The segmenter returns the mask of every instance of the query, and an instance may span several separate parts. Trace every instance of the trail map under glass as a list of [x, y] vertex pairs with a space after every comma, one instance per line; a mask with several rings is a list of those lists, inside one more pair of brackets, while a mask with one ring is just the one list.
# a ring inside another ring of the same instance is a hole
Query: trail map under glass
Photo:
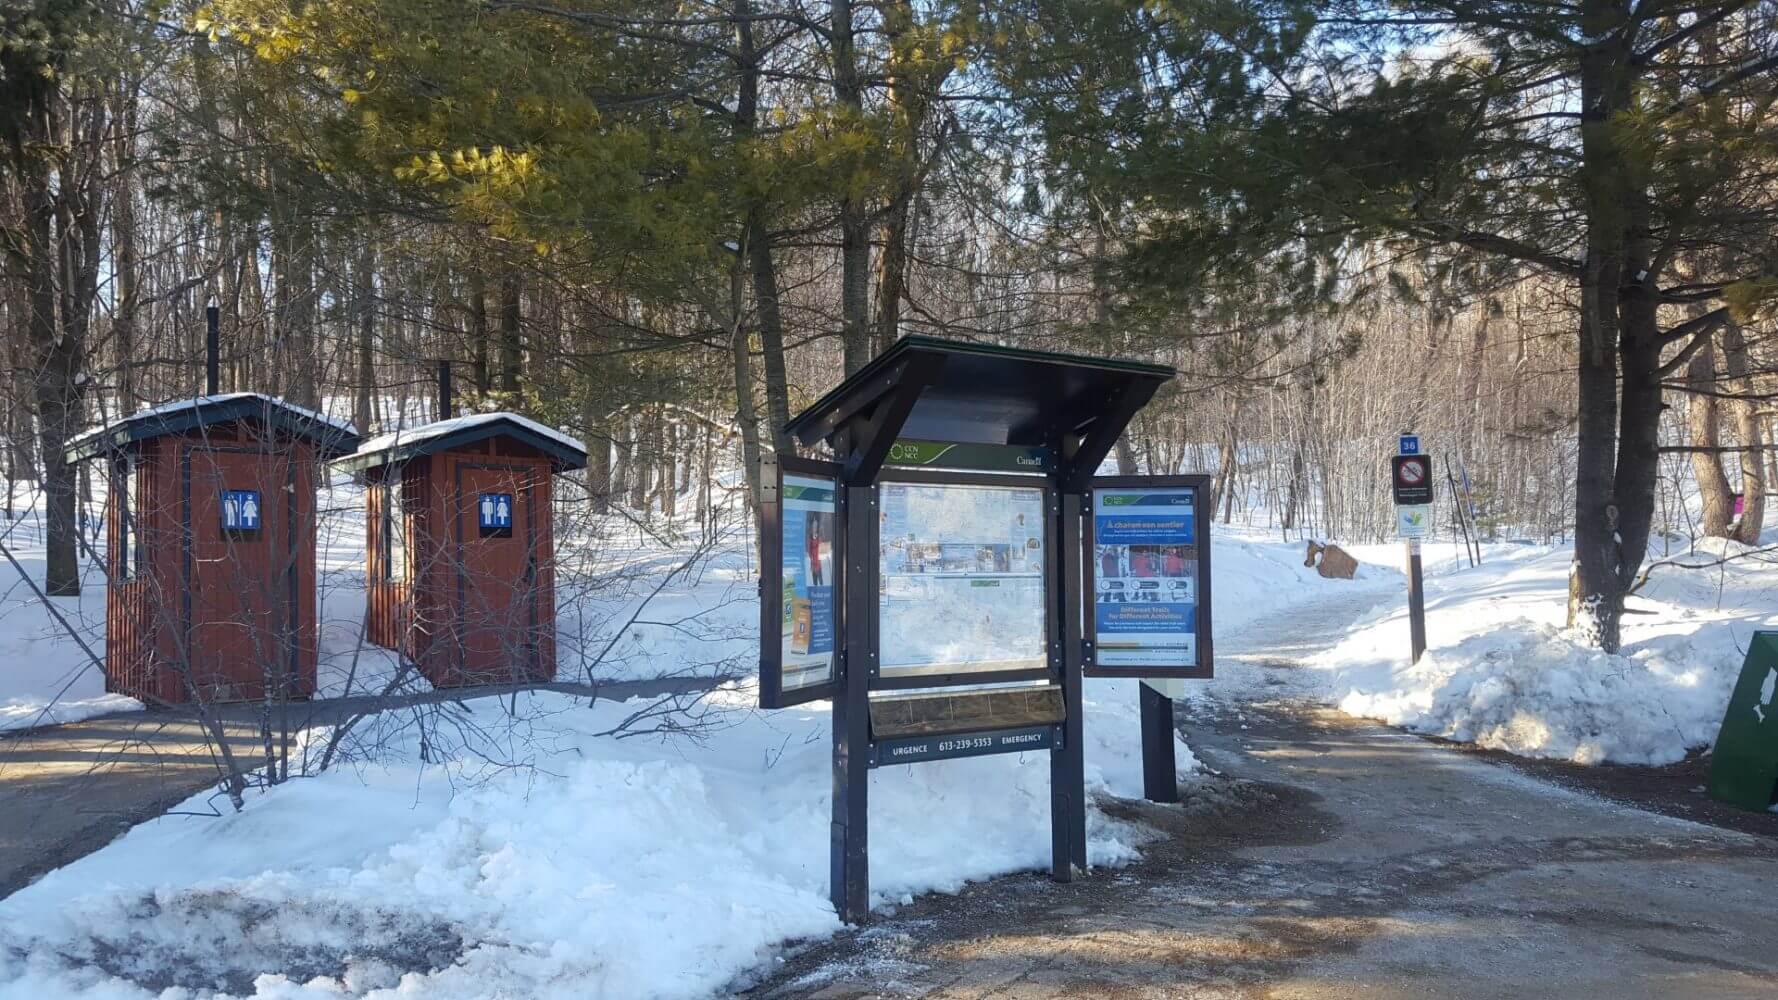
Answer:
[[1096, 640], [1093, 652], [1095, 666], [1112, 668], [1189, 666], [1197, 663], [1198, 573], [1195, 488], [1178, 487], [1138, 489], [1095, 489], [1093, 498], [1094, 570], [1093, 612]]
[[828, 682], [834, 675], [835, 634], [835, 484], [829, 480], [784, 474], [782, 492], [782, 690], [792, 691]]
[[979, 673], [1044, 667], [1046, 663], [1043, 491], [1037, 488], [885, 483], [881, 485], [879, 669], [884, 677], [947, 673]]

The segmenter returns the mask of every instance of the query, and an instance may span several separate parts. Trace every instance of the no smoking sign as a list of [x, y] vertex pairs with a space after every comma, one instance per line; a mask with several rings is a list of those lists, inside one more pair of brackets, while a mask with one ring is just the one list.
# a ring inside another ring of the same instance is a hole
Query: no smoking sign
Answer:
[[1393, 480], [1393, 498], [1396, 505], [1415, 505], [1430, 504], [1433, 499], [1431, 458], [1426, 455], [1399, 455], [1392, 458]]

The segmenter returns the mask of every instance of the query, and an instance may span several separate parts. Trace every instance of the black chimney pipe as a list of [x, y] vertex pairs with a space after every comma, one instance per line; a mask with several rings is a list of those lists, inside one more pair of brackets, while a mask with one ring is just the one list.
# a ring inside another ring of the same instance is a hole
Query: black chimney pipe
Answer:
[[448, 419], [453, 416], [452, 362], [447, 359], [440, 359], [438, 363], [437, 388], [438, 420]]
[[206, 362], [205, 375], [206, 395], [216, 396], [220, 391], [220, 345], [219, 308], [214, 303], [206, 306]]

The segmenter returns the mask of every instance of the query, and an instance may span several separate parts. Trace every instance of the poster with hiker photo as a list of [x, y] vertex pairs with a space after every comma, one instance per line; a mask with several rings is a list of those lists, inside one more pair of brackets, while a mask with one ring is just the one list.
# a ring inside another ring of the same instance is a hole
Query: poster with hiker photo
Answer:
[[832, 678], [835, 637], [834, 579], [835, 487], [831, 481], [791, 475], [784, 476], [783, 529], [783, 686], [787, 691], [825, 682]]

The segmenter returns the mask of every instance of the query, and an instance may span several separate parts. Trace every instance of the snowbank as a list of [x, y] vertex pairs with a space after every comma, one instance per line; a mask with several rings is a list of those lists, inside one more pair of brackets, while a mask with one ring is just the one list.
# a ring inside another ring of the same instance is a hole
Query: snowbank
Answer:
[[[497, 700], [480, 699], [453, 732], [466, 735], [446, 766], [423, 766], [412, 728], [391, 725], [397, 741], [376, 763], [297, 781], [251, 800], [244, 813], [214, 818], [172, 815], [139, 826], [103, 850], [55, 872], [0, 903], [0, 996], [150, 997], [169, 987], [260, 997], [687, 997], [708, 995], [768, 959], [782, 942], [838, 929], [827, 898], [831, 721], [824, 704], [767, 714], [751, 711], [752, 690], [729, 687], [712, 695], [714, 729], [704, 743], [600, 736], [637, 707], [540, 694], [521, 700], [516, 722]], [[875, 772], [870, 784], [873, 900], [878, 905], [1049, 862], [1047, 753], [927, 763]], [[1135, 682], [1088, 682], [1087, 782], [1099, 794], [1141, 795], [1139, 727]], [[1129, 861], [1148, 833], [1095, 810], [1089, 814], [1090, 860], [1102, 866]], [[1176, 749], [1183, 774], [1198, 766], [1182, 743]], [[204, 809], [201, 795], [182, 808]]]
[[[1683, 759], [1689, 749], [1710, 746], [1741, 665], [1750, 632], [1778, 627], [1778, 563], [1767, 553], [1702, 568], [1659, 567], [1629, 606], [1620, 654], [1607, 655], [1564, 627], [1569, 552], [1544, 550], [1515, 561], [1495, 558], [1477, 570], [1453, 573], [1428, 582], [1428, 652], [1418, 665], [1409, 665], [1405, 600], [1392, 601], [1311, 663], [1320, 691], [1343, 710], [1420, 732], [1529, 756], [1563, 758], [1582, 763], [1667, 764]], [[1684, 562], [1701, 566], [1747, 550], [1734, 544], [1705, 539]]]

